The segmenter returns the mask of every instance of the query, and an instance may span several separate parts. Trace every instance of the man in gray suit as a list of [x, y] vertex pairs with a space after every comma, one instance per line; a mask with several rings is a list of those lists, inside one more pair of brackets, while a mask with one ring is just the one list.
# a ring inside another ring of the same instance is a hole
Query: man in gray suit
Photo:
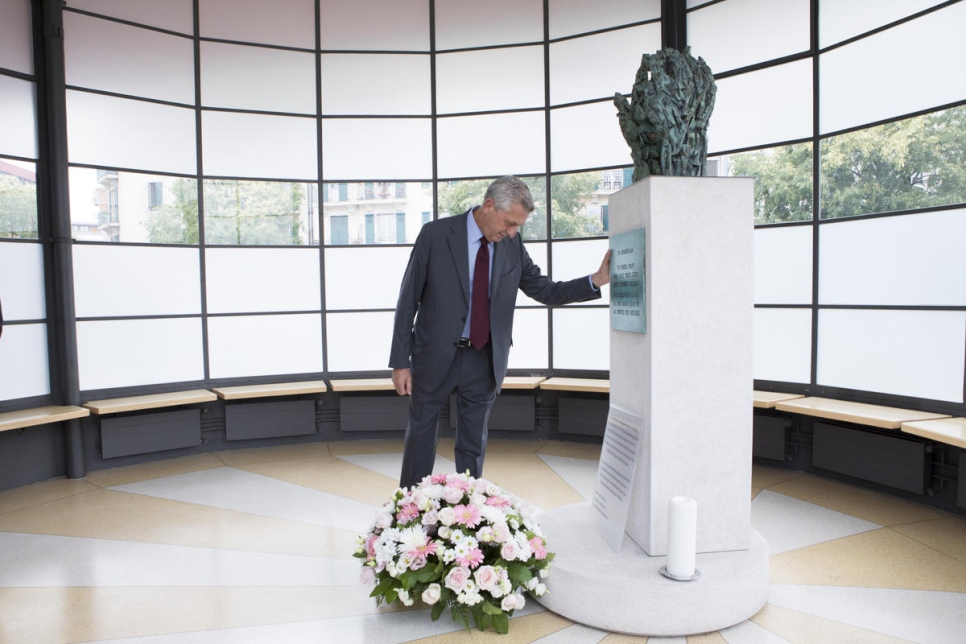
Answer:
[[432, 472], [435, 459], [438, 415], [455, 391], [457, 415], [455, 457], [456, 470], [480, 478], [484, 459], [489, 411], [506, 375], [517, 289], [545, 305], [559, 305], [600, 298], [599, 288], [609, 282], [610, 262], [609, 250], [595, 274], [559, 283], [541, 274], [540, 268], [533, 263], [517, 233], [535, 207], [528, 186], [518, 178], [506, 176], [491, 183], [482, 204], [461, 215], [426, 223], [419, 234], [403, 277], [396, 309], [389, 367], [397, 394], [411, 396], [408, 427], [406, 431], [400, 487], [414, 486]]

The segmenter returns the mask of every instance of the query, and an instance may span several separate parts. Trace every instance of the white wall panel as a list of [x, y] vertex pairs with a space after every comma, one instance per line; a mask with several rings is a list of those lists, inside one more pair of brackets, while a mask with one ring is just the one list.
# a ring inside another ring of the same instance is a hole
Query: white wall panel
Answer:
[[[580, 277], [585, 277], [597, 271], [609, 246], [609, 242], [607, 238], [572, 241], [555, 243], [552, 247], [553, 259], [553, 267], [552, 276], [555, 281], [564, 281]], [[609, 285], [605, 285], [601, 290], [601, 298], [583, 303], [587, 305], [609, 305]]]
[[2, 303], [4, 319], [8, 321], [19, 320], [38, 320], [46, 317], [45, 291], [43, 257], [43, 247], [38, 243], [20, 243], [0, 242], [0, 299]]
[[0, 396], [0, 400], [10, 400], [50, 394], [48, 360], [48, 350], [46, 324], [31, 324], [29, 325], [5, 325], [0, 340]]
[[390, 349], [393, 327], [393, 312], [375, 312], [373, 313], [336, 313], [327, 315], [327, 345], [329, 349], [328, 364], [330, 372], [349, 371], [375, 371], [388, 369]]
[[540, 108], [544, 106], [545, 96], [544, 50], [542, 46], [532, 46], [438, 54], [436, 58], [436, 70], [437, 112], [441, 114], [512, 109]]
[[553, 344], [554, 368], [561, 369], [610, 370], [610, 329], [609, 308], [594, 308], [565, 307], [552, 310], [553, 320]]
[[27, 74], [34, 74], [33, 58], [32, 25], [31, 4], [30, 0], [8, 0], [0, 4], [0, 67]]
[[317, 248], [295, 248], [273, 249], [258, 248], [238, 249], [230, 248], [220, 249], [208, 248], [205, 255], [207, 306], [209, 313], [319, 311], [321, 307], [320, 254]]
[[757, 228], [754, 234], [754, 248], [755, 304], [810, 304], [812, 300], [812, 245], [813, 230], [811, 226], [796, 226], [776, 228]]
[[543, 0], [489, 0], [484, 3], [473, 0], [447, 0], [435, 4], [436, 46], [438, 50], [542, 41], [543, 37]]
[[209, 367], [212, 378], [246, 377], [321, 372], [323, 368], [321, 314], [297, 314], [292, 315], [240, 316], [208, 318]]
[[326, 50], [376, 50], [429, 51], [429, 3], [425, 0], [354, 0], [350, 3], [343, 0], [321, 0], [321, 49]]
[[161, 2], [133, 2], [129, 0], [70, 0], [69, 7], [90, 12], [187, 34], [191, 34], [194, 28], [193, 15], [193, 0], [165, 0]]
[[545, 140], [545, 117], [542, 111], [445, 118], [440, 118], [437, 123], [438, 171], [439, 177], [454, 177], [490, 176], [509, 174], [535, 174], [544, 172], [546, 167]]
[[811, 379], [811, 309], [788, 309], [756, 308], [754, 314], [754, 347], [753, 352], [754, 362], [753, 373], [755, 379], [762, 380], [802, 383], [809, 383]]
[[549, 34], [551, 39], [648, 20], [659, 19], [661, 14], [661, 0], [595, 0], [591, 3], [584, 0], [549, 0]]
[[204, 106], [309, 114], [316, 113], [316, 68], [314, 53], [290, 51], [215, 42], [201, 42], [201, 99]]
[[945, 0], [819, 0], [819, 27], [820, 47], [825, 47], [872, 30], [916, 13], [934, 5], [940, 4]]
[[548, 347], [548, 309], [519, 309], [515, 311], [512, 338], [513, 342], [508, 359], [508, 369], [545, 369], [549, 368]]
[[313, 0], [273, 0], [269, 3], [262, 0], [202, 0], [199, 4], [200, 35], [204, 37], [311, 49], [315, 47], [315, 13]]
[[204, 165], [205, 175], [275, 179], [317, 180], [318, 174], [316, 119], [259, 114], [248, 114], [206, 111], [202, 115]]
[[413, 179], [430, 178], [432, 174], [432, 136], [430, 119], [323, 119], [323, 161], [325, 165], [325, 180], [334, 181], [349, 179], [360, 180]]
[[325, 250], [326, 274], [326, 305], [328, 310], [395, 308], [399, 293], [400, 283], [409, 259], [411, 247], [390, 247], [386, 248], [329, 248]]
[[[410, 55], [378, 54], [322, 54], [320, 58], [322, 105], [322, 114], [353, 115], [429, 115], [431, 111], [431, 80], [429, 55], [415, 54]], [[370, 91], [374, 85], [380, 87], [378, 92]]]
[[0, 75], [0, 114], [0, 153], [34, 159], [38, 158], [37, 118], [36, 109], [36, 83]]
[[581, 170], [586, 168], [616, 165], [627, 165], [631, 160], [630, 149], [623, 137], [612, 100], [609, 101], [551, 110], [551, 171], [558, 172]]

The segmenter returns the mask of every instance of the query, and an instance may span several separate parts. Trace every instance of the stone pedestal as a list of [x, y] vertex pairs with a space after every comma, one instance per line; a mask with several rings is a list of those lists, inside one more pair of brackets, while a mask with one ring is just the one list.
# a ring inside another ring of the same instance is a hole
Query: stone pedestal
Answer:
[[[646, 334], [610, 330], [610, 404], [644, 419], [625, 533], [627, 537], [619, 555], [608, 548], [590, 525], [590, 505], [569, 506], [545, 513], [541, 519], [551, 549], [558, 553], [547, 584], [551, 593], [540, 600], [546, 607], [578, 622], [610, 630], [645, 635], [686, 635], [724, 628], [751, 617], [765, 602], [768, 582], [767, 543], [750, 527], [753, 387], [753, 183], [751, 179], [671, 177], [650, 177], [610, 196], [610, 234], [645, 228]], [[677, 496], [691, 497], [697, 501], [697, 565], [701, 578], [679, 583], [657, 573], [667, 558], [668, 499]], [[639, 613], [628, 615], [628, 600], [636, 605], [641, 597]]]

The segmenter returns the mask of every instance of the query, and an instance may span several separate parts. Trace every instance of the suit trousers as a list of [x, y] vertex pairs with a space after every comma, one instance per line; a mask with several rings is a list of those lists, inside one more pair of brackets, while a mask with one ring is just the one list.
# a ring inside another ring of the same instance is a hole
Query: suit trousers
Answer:
[[409, 421], [405, 435], [400, 487], [413, 487], [433, 471], [438, 439], [438, 419], [442, 408], [449, 403], [450, 394], [456, 393], [456, 432], [455, 455], [456, 472], [468, 472], [475, 478], [481, 477], [487, 437], [487, 424], [490, 410], [496, 397], [496, 384], [492, 368], [491, 343], [479, 350], [471, 347], [459, 348], [442, 383], [435, 389], [427, 390], [420, 387], [419, 373], [413, 372], [413, 388], [410, 401]]

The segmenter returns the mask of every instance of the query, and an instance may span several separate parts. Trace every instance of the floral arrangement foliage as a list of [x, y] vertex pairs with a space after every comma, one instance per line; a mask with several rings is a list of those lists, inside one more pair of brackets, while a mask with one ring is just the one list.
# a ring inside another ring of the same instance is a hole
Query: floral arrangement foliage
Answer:
[[507, 634], [512, 611], [524, 608], [526, 591], [538, 597], [547, 592], [543, 580], [555, 555], [547, 551], [545, 538], [533, 517], [533, 508], [509, 492], [487, 480], [463, 474], [450, 473], [428, 476], [413, 488], [399, 488], [377, 513], [367, 534], [359, 537], [355, 556], [363, 560], [361, 578], [363, 582], [376, 584], [370, 595], [380, 603], [412, 605], [418, 600], [432, 607], [431, 618], [436, 621], [447, 607], [453, 619], [468, 629], [470, 616], [481, 631], [491, 626], [501, 634]]

